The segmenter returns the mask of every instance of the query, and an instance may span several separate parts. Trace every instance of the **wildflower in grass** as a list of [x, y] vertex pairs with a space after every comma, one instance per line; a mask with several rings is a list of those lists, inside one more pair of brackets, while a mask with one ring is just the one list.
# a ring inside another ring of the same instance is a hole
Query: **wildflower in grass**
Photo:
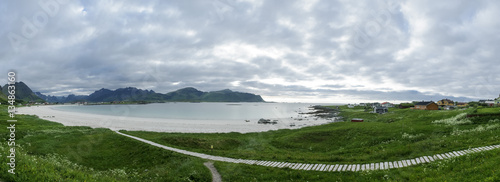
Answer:
[[416, 135], [412, 135], [407, 133], [403, 133], [402, 138], [405, 139], [411, 139], [416, 138], [422, 136], [424, 135], [421, 133]]
[[468, 113], [462, 113], [453, 117], [445, 119], [438, 120], [431, 122], [434, 124], [440, 124], [455, 125], [470, 124], [473, 122], [466, 118], [467, 114]]
[[500, 122], [500, 120], [498, 119], [493, 119], [495, 120], [490, 120], [489, 123], [496, 123]]
[[496, 128], [500, 128], [500, 124], [494, 124], [492, 125], [488, 125], [484, 126], [482, 125], [478, 126], [475, 128], [467, 130], [459, 130], [458, 128], [454, 128], [452, 135], [457, 136], [467, 133], [480, 132], [488, 131], [498, 129]]

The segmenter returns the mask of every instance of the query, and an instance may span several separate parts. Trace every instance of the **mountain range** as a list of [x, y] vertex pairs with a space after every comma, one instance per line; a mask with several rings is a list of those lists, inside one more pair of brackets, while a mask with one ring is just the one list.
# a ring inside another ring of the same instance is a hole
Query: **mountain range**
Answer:
[[[237, 92], [227, 89], [218, 91], [204, 92], [191, 87], [184, 88], [171, 92], [165, 94], [157, 93], [152, 90], [144, 90], [133, 87], [121, 88], [113, 90], [103, 88], [94, 92], [89, 95], [77, 95], [71, 94], [67, 96], [57, 96], [45, 95], [39, 92], [33, 92], [24, 82], [15, 82], [16, 90], [16, 99], [20, 102], [41, 102], [60, 103], [83, 102], [105, 102], [126, 101], [137, 102], [141, 101], [148, 102], [264, 102], [261, 96], [249, 93]], [[4, 87], [0, 87], [2, 91], [0, 94], [0, 102], [6, 102], [8, 93], [6, 84]]]
[[[37, 96], [25, 83], [21, 82], [17, 82], [13, 85], [15, 86], [15, 90], [16, 102], [44, 102], [44, 100]], [[6, 102], [8, 93], [8, 86], [6, 83], [2, 88], [1, 86], [0, 102]]]

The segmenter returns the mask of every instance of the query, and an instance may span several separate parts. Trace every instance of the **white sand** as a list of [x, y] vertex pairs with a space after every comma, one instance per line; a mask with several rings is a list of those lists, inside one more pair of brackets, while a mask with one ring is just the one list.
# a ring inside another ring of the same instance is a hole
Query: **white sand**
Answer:
[[[60, 123], [66, 126], [89, 126], [93, 128], [108, 128], [112, 130], [135, 130], [163, 132], [199, 133], [219, 133], [238, 132], [242, 133], [255, 132], [283, 129], [295, 129], [303, 127], [324, 124], [328, 123], [328, 120], [312, 120], [314, 119], [297, 121], [290, 118], [284, 119], [277, 119], [279, 124], [271, 125], [257, 124], [257, 121], [248, 122], [237, 120], [191, 120], [169, 119], [151, 118], [123, 117], [73, 112], [56, 110], [51, 107], [55, 106], [33, 106], [31, 107], [24, 107], [18, 108], [17, 114], [22, 114], [35, 115], [43, 119]], [[290, 123], [295, 123], [296, 126], [290, 128]]]

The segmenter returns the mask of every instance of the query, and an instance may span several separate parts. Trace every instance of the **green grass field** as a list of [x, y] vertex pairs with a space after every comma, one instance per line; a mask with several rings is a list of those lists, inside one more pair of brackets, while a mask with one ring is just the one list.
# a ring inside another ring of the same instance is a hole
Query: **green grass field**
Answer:
[[[422, 111], [406, 109], [391, 109], [389, 113], [382, 115], [368, 113], [359, 108], [350, 109], [342, 107], [344, 119], [362, 118], [366, 121], [362, 123], [342, 122], [293, 130], [281, 130], [257, 133], [195, 134], [165, 133], [130, 131], [123, 132], [159, 143], [192, 151], [222, 156], [238, 158], [309, 163], [341, 164], [393, 161], [500, 143], [500, 121], [495, 118], [471, 119], [455, 117], [463, 113], [473, 112], [473, 109], [449, 111]], [[68, 127], [32, 116], [18, 116], [16, 139], [18, 145], [16, 175], [7, 174], [8, 165], [0, 165], [0, 179], [7, 181], [211, 181], [210, 173], [203, 165], [203, 160], [167, 151], [117, 134], [107, 129], [94, 129], [87, 127]], [[500, 181], [500, 149], [452, 159], [400, 169], [363, 172], [320, 172], [273, 168], [251, 165], [214, 162], [221, 175], [224, 181], [414, 181], [418, 180], [435, 181]], [[0, 106], [0, 134], [6, 139], [8, 135], [6, 110], [5, 106]], [[0, 163], [6, 164], [8, 152], [7, 140], [0, 143]], [[210, 151], [210, 145], [214, 145], [214, 150]]]
[[[193, 151], [210, 154], [236, 158], [283, 161], [282, 162], [332, 163], [336, 164], [363, 163], [393, 161], [443, 153], [455, 150], [461, 150], [469, 148], [494, 144], [498, 144], [500, 140], [500, 123], [472, 124], [455, 125], [437, 124], [431, 122], [452, 117], [472, 110], [448, 111], [425, 111], [405, 109], [406, 110], [394, 109], [389, 113], [380, 115], [365, 112], [361, 110], [343, 108], [344, 119], [362, 118], [366, 121], [362, 123], [343, 122], [305, 128], [298, 130], [282, 130], [259, 133], [242, 134], [238, 133], [216, 134], [195, 134], [163, 133], [132, 131], [126, 133], [153, 141], [158, 143]], [[483, 131], [475, 131], [479, 127], [488, 128]], [[210, 145], [214, 145], [214, 151], [210, 150]]]
[[479, 114], [490, 113], [500, 113], [500, 107], [490, 107], [492, 108], [485, 107], [487, 108], [482, 108], [478, 109], [477, 113]]
[[[494, 120], [486, 122], [480, 120], [470, 119], [470, 123], [462, 124], [440, 124], [434, 121], [452, 118], [460, 114], [471, 112], [474, 109], [449, 111], [425, 111], [405, 109], [391, 109], [389, 113], [381, 115], [369, 113], [359, 108], [350, 109], [343, 107], [342, 115], [347, 121], [351, 118], [363, 118], [366, 122], [360, 123], [342, 122], [319, 126], [309, 127], [298, 130], [282, 130], [258, 133], [195, 134], [163, 133], [133, 131], [126, 131], [126, 133], [159, 143], [192, 151], [235, 158], [281, 161], [286, 162], [341, 164], [393, 161], [408, 159], [482, 146], [498, 144], [500, 140], [500, 122]], [[332, 173], [310, 172], [223, 163], [216, 163], [220, 169], [224, 179], [237, 181], [286, 180], [356, 180], [393, 179], [397, 180], [440, 179], [481, 179], [487, 176], [493, 176], [498, 179], [497, 169], [493, 166], [498, 166], [500, 162], [490, 160], [498, 159], [498, 149], [484, 154], [478, 154], [471, 158], [456, 160], [461, 162], [455, 163], [451, 161], [441, 162], [442, 167], [436, 167], [437, 164], [428, 164], [402, 169], [364, 173]], [[473, 176], [460, 175], [464, 171], [478, 170], [482, 168], [488, 169], [481, 175]], [[462, 165], [463, 169], [455, 168], [456, 163]], [[422, 171], [429, 172], [429, 176], [421, 175]], [[214, 145], [214, 151], [210, 150], [210, 145]], [[474, 166], [471, 161], [479, 161]], [[465, 118], [459, 118], [455, 120], [468, 120]], [[383, 177], [387, 175], [395, 178]]]
[[18, 144], [16, 156], [16, 174], [12, 175], [6, 171], [11, 168], [6, 164], [9, 147], [6, 140], [10, 133], [7, 128], [7, 112], [5, 106], [0, 106], [0, 134], [3, 139], [0, 145], [0, 179], [7, 181], [211, 181], [211, 175], [208, 169], [203, 166], [203, 160], [171, 152], [119, 135], [108, 129], [94, 129], [87, 127], [66, 127], [61, 124], [40, 119], [34, 116], [28, 116], [18, 115], [16, 126], [16, 144]]

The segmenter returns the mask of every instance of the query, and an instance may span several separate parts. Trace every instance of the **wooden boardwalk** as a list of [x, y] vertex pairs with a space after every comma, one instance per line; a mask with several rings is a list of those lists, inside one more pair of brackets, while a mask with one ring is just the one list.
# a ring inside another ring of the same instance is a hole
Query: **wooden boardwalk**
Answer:
[[237, 159], [210, 155], [174, 148], [166, 146], [140, 138], [122, 133], [118, 131], [114, 131], [118, 134], [132, 138], [164, 149], [208, 160], [225, 162], [264, 166], [269, 167], [288, 168], [298, 170], [323, 171], [330, 171], [334, 172], [351, 171], [355, 172], [359, 171], [374, 170], [382, 170], [406, 167], [420, 164], [434, 162], [432, 161], [442, 160], [474, 153], [500, 148], [500, 145], [496, 145], [473, 148], [467, 150], [455, 151], [442, 154], [438, 154], [431, 156], [425, 156], [413, 159], [389, 162], [385, 162], [364, 164], [316, 164], [294, 163], [271, 161]]

